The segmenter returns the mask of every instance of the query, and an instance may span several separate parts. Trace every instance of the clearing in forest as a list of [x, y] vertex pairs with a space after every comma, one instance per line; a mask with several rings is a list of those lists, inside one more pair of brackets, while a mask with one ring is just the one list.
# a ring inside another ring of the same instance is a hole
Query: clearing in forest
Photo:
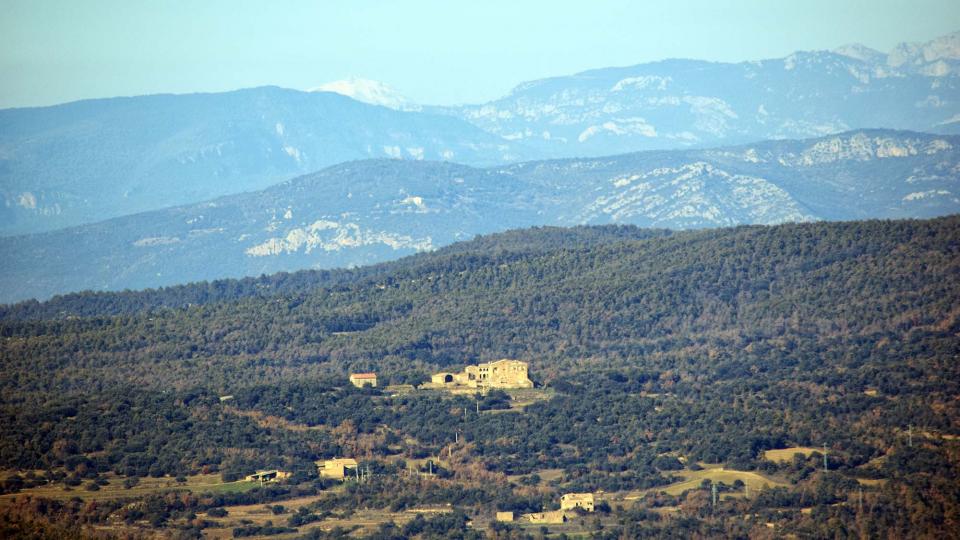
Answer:
[[798, 453], [808, 457], [814, 452], [823, 452], [823, 448], [805, 447], [790, 447], [790, 448], [770, 450], [765, 451], [763, 455], [765, 459], [776, 462], [787, 462], [792, 460], [794, 455]]
[[[700, 488], [704, 480], [708, 479], [714, 483], [722, 483], [731, 487], [737, 480], [742, 481], [752, 492], [775, 487], [788, 486], [788, 483], [754, 472], [725, 469], [722, 464], [702, 464], [703, 469], [698, 471], [685, 470], [668, 472], [672, 476], [682, 477], [682, 481], [664, 486], [660, 486], [627, 495], [624, 500], [632, 500], [640, 498], [645, 494], [651, 492], [664, 492], [670, 495], [677, 496], [688, 490]], [[725, 496], [746, 494], [742, 492], [738, 494], [725, 494]]]

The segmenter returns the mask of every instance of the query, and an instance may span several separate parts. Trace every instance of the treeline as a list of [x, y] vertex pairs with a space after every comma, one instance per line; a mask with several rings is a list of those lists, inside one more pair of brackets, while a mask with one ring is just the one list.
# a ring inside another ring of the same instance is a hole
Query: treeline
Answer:
[[434, 253], [417, 254], [397, 261], [350, 269], [306, 270], [238, 279], [225, 279], [137, 291], [107, 292], [85, 291], [56, 296], [44, 302], [33, 300], [0, 306], [0, 319], [34, 320], [39, 319], [61, 319], [77, 317], [103, 317], [174, 309], [251, 298], [266, 298], [280, 295], [301, 294], [320, 288], [339, 287], [388, 275], [401, 270], [416, 272], [418, 267], [454, 254], [473, 253], [490, 253], [495, 254], [544, 252], [561, 248], [584, 247], [630, 239], [635, 240], [669, 235], [669, 230], [642, 229], [634, 226], [605, 226], [564, 228], [554, 227], [540, 227], [481, 236], [443, 248]]

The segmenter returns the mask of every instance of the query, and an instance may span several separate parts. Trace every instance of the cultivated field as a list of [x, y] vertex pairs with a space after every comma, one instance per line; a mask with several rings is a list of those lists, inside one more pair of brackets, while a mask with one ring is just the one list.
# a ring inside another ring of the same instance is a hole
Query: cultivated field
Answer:
[[240, 481], [224, 483], [219, 474], [198, 475], [186, 477], [186, 482], [180, 483], [171, 477], [153, 478], [141, 478], [136, 486], [126, 489], [123, 485], [124, 478], [109, 473], [103, 476], [110, 482], [96, 491], [89, 491], [85, 487], [90, 481], [85, 481], [83, 485], [68, 488], [62, 483], [45, 485], [22, 490], [18, 493], [0, 496], [0, 500], [13, 498], [19, 495], [31, 495], [53, 499], [68, 500], [76, 497], [86, 501], [108, 500], [137, 497], [163, 492], [178, 491], [189, 491], [195, 493], [215, 493], [248, 491], [259, 485], [255, 482]]

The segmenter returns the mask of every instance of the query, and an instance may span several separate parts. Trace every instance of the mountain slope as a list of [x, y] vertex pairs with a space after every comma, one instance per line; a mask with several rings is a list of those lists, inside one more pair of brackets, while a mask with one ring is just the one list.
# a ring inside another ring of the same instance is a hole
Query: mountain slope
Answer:
[[8, 255], [0, 261], [0, 301], [13, 301], [85, 289], [102, 290], [154, 287], [186, 282], [313, 268], [347, 267], [378, 262], [438, 247], [486, 233], [533, 225], [630, 224], [648, 227], [695, 228], [804, 221], [873, 218], [931, 217], [960, 212], [960, 137], [886, 131], [866, 131], [804, 141], [779, 141], [722, 149], [646, 152], [601, 158], [531, 162], [483, 170], [449, 163], [388, 160], [351, 162], [300, 177], [259, 192], [236, 195], [197, 204], [123, 217], [55, 232], [0, 239], [0, 251]]
[[375, 157], [461, 161], [476, 164], [494, 164], [519, 158], [511, 144], [455, 118], [412, 112], [402, 112], [365, 104], [330, 92], [304, 92], [266, 87], [216, 94], [162, 95], [82, 101], [53, 107], [0, 110], [0, 229], [0, 234], [36, 232], [197, 201], [238, 192], [261, 189], [285, 179], [343, 161]]
[[933, 217], [957, 212], [960, 208], [960, 141], [957, 137], [882, 130], [865, 130], [806, 140], [768, 141], [749, 145], [703, 150], [645, 152], [602, 158], [522, 163], [501, 169], [566, 194], [564, 204], [558, 204], [561, 224], [631, 223], [646, 226], [680, 228], [727, 226], [744, 223], [774, 223], [817, 219], [838, 220], [876, 218]]
[[922, 45], [901, 45], [888, 56], [854, 43], [834, 51], [797, 52], [785, 58], [735, 63], [724, 63], [689, 60], [668, 60], [626, 67], [598, 69], [520, 84], [506, 97], [483, 104], [436, 109], [469, 121], [490, 132], [523, 143], [550, 157], [597, 155], [649, 149], [714, 146], [773, 139], [813, 137], [855, 129], [876, 127], [953, 133], [960, 116], [960, 56], [956, 44], [960, 32]]

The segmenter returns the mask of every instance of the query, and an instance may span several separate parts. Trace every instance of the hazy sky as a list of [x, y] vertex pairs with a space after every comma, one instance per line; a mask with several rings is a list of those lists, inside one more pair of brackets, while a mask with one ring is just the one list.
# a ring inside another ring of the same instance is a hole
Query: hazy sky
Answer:
[[900, 41], [924, 41], [960, 29], [960, 0], [811, 0], [593, 1], [455, 0], [421, 1], [262, 1], [0, 0], [0, 107], [49, 104], [84, 98], [168, 92], [217, 91], [270, 84], [305, 90], [327, 81], [353, 76], [385, 81], [413, 100], [424, 103], [478, 102], [498, 97], [521, 81], [608, 66], [627, 65], [673, 57], [728, 61], [780, 57], [795, 50], [827, 49], [855, 41], [886, 51]]

